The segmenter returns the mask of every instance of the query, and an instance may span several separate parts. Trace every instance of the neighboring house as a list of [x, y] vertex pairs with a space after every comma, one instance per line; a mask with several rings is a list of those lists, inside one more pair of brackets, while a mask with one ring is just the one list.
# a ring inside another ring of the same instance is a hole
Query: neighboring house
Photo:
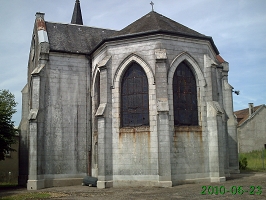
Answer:
[[16, 183], [18, 182], [19, 162], [19, 136], [17, 133], [16, 139], [16, 143], [11, 145], [11, 148], [15, 149], [17, 151], [11, 151], [7, 152], [5, 160], [0, 161], [0, 182], [11, 183]]
[[266, 107], [264, 104], [259, 106], [253, 106], [253, 103], [249, 103], [249, 108], [241, 110], [234, 112], [235, 115], [237, 119], [238, 124], [237, 129], [238, 145], [238, 149], [239, 153], [243, 153], [250, 152], [255, 150], [259, 150], [266, 149]]
[[224, 181], [231, 172], [238, 172], [238, 160], [236, 126], [232, 104], [232, 88], [228, 82], [229, 64], [223, 60], [211, 37], [206, 36], [176, 22], [154, 11], [148, 13], [120, 31], [84, 26], [82, 20], [79, 0], [77, 0], [70, 25], [45, 21], [44, 14], [37, 12], [32, 38], [28, 67], [28, 81], [23, 90], [23, 115], [21, 123], [21, 140], [23, 144], [21, 150], [24, 160], [30, 166], [23, 165], [20, 176], [23, 180], [28, 177], [27, 188], [33, 190], [47, 187], [77, 184], [81, 184], [83, 176], [90, 175], [98, 178], [97, 187], [102, 188], [113, 186], [160, 186], [167, 187], [188, 181], [206, 181], [217, 182]]

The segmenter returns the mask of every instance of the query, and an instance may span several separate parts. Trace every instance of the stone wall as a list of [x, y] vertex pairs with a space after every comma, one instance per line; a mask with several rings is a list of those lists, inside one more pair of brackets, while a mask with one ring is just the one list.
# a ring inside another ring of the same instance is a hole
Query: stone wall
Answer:
[[[225, 156], [226, 142], [226, 124], [222, 120], [226, 120], [223, 105], [223, 96], [221, 82], [221, 72], [217, 67], [216, 56], [209, 43], [197, 40], [166, 36], [151, 36], [147, 38], [141, 38], [108, 43], [94, 53], [92, 63], [92, 77], [94, 86], [98, 72], [101, 80], [100, 95], [101, 100], [98, 110], [95, 102], [91, 102], [93, 109], [98, 111], [104, 110], [98, 117], [102, 121], [93, 127], [98, 127], [94, 140], [98, 142], [98, 164], [93, 165], [95, 173], [99, 178], [98, 187], [106, 187], [109, 181], [114, 185], [125, 185], [140, 182], [145, 185], [161, 185], [172, 185], [172, 181], [176, 183], [193, 179], [209, 179], [213, 177], [212, 181], [224, 181]], [[120, 122], [120, 84], [124, 73], [131, 62], [136, 62], [141, 66], [147, 75], [149, 88], [149, 110], [150, 126], [133, 128], [121, 127]], [[174, 127], [173, 120], [172, 76], [178, 64], [185, 60], [191, 67], [197, 81], [199, 126], [193, 127]], [[220, 109], [214, 108], [213, 122], [208, 123], [206, 101], [213, 107], [217, 104]], [[97, 168], [109, 166], [97, 174]], [[210, 136], [208, 131], [214, 131]], [[92, 92], [93, 96], [98, 92]], [[106, 131], [101, 133], [98, 131]], [[108, 150], [104, 149], [108, 146]], [[215, 151], [211, 152], [215, 147]]]
[[248, 120], [248, 121], [243, 123], [242, 125], [237, 128], [238, 139], [239, 147], [239, 152], [241, 153], [245, 153], [250, 152], [256, 150], [260, 150], [258, 151], [265, 149], [266, 141], [266, 125], [265, 121], [266, 117], [266, 110], [265, 106], [262, 106], [262, 108], [258, 108], [261, 110], [257, 110], [255, 115]]
[[43, 66], [39, 73], [33, 74], [32, 80], [30, 104], [31, 108], [29, 128], [30, 136], [30, 157], [28, 189], [36, 189], [44, 187], [49, 187], [58, 185], [71, 184], [77, 181], [81, 184], [82, 178], [88, 174], [89, 159], [91, 148], [91, 130], [90, 121], [91, 117], [90, 98], [90, 67], [88, 59], [83, 55], [54, 53], [50, 52], [49, 59]]
[[26, 186], [28, 178], [28, 173], [29, 167], [28, 169], [29, 159], [29, 154], [28, 150], [29, 146], [28, 139], [28, 124], [29, 108], [28, 103], [29, 105], [29, 101], [28, 96], [29, 98], [28, 89], [28, 84], [26, 84], [22, 91], [22, 118], [18, 129], [20, 130], [19, 145], [19, 173], [18, 184], [21, 185]]
[[[79, 174], [82, 176], [87, 174], [88, 155], [91, 137], [89, 124], [90, 114], [89, 86], [90, 80], [88, 73], [90, 75], [88, 59], [81, 55], [70, 55], [55, 53], [50, 53], [45, 76], [42, 82], [41, 91], [45, 91], [42, 98], [43, 119], [38, 120], [39, 129], [39, 133], [43, 133], [38, 137], [43, 137], [43, 142], [40, 148], [38, 157], [42, 159], [38, 174], [52, 175], [52, 177], [71, 176], [75, 176]], [[43, 126], [39, 124], [43, 122]]]

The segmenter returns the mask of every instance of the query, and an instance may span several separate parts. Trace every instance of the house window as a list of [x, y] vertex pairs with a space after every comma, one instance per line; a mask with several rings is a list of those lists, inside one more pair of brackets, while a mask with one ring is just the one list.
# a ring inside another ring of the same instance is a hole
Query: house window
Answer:
[[181, 63], [180, 63], [176, 70], [174, 74], [173, 83], [173, 95], [174, 117], [174, 125], [179, 126], [189, 126], [198, 125], [198, 119], [197, 96], [197, 90], [195, 77], [189, 66], [184, 62], [183, 62]]
[[149, 124], [149, 103], [148, 86], [148, 82], [147, 77], [144, 71], [140, 65], [134, 62], [128, 67], [122, 79], [121, 90], [121, 127], [127, 127], [148, 126]]

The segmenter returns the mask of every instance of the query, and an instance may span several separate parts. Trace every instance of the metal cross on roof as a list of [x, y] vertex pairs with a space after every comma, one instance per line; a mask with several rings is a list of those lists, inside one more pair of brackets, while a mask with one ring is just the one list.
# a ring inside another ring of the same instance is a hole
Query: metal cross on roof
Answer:
[[153, 9], [154, 4], [151, 0], [151, 3], [150, 3], [152, 7], [152, 11], [154, 11], [154, 7]]

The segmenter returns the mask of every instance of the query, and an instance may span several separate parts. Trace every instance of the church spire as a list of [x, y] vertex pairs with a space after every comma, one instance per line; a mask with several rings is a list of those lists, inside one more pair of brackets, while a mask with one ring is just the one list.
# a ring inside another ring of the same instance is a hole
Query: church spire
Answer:
[[76, 0], [74, 9], [72, 17], [71, 24], [76, 24], [83, 25], [82, 14], [81, 15], [80, 1], [78, 0]]

